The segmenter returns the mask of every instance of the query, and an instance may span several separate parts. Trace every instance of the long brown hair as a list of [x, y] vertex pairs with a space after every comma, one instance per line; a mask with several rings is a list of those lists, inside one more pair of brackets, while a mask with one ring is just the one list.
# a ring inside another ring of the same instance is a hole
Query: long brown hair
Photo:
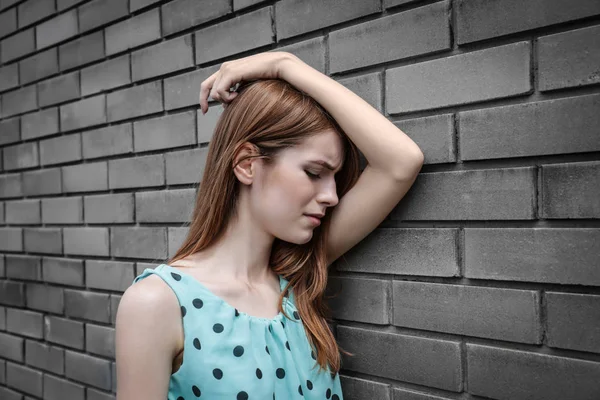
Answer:
[[[277, 79], [267, 79], [243, 83], [237, 90], [238, 94], [228, 105], [219, 118], [210, 143], [203, 175], [198, 187], [192, 218], [187, 235], [183, 243], [168, 263], [179, 260], [208, 247], [222, 237], [231, 218], [236, 217], [236, 205], [239, 192], [239, 183], [233, 172], [235, 156], [245, 141], [255, 146], [259, 154], [247, 156], [263, 158], [266, 164], [272, 165], [280, 150], [300, 144], [305, 138], [325, 130], [333, 129], [339, 136], [343, 144], [344, 160], [342, 168], [335, 176], [338, 198], [342, 197], [356, 182], [359, 176], [360, 158], [358, 149], [348, 138], [332, 116], [315, 100], [285, 81]], [[340, 351], [348, 355], [354, 355], [339, 348], [327, 322], [331, 317], [329, 308], [324, 300], [324, 293], [327, 285], [328, 271], [326, 256], [326, 240], [330, 224], [331, 210], [328, 210], [321, 223], [314, 231], [310, 241], [302, 245], [286, 242], [275, 238], [268, 267], [290, 282], [279, 297], [279, 311], [289, 318], [282, 306], [282, 300], [292, 286], [296, 305], [315, 355], [320, 370], [326, 370], [328, 364], [332, 378], [341, 368]]]

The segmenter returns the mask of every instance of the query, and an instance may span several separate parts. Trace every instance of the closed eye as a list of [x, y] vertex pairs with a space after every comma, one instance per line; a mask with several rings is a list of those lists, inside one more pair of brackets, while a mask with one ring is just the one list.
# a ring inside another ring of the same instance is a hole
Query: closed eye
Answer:
[[313, 174], [307, 171], [305, 171], [308, 176], [312, 179], [320, 179], [320, 176], [315, 174]]

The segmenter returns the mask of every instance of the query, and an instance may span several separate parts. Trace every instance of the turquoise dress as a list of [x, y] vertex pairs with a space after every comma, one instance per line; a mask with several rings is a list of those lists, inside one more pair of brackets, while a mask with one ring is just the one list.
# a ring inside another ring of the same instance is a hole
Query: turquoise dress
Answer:
[[[286, 318], [281, 312], [272, 319], [252, 316], [238, 310], [210, 291], [194, 277], [166, 264], [161, 264], [153, 269], [147, 268], [134, 279], [134, 283], [152, 274], [158, 275], [173, 291], [177, 297], [181, 311], [184, 336], [184, 351], [182, 366], [169, 378], [168, 400], [190, 400], [194, 399], [223, 400], [259, 400], [280, 399], [343, 400], [339, 374], [331, 378], [329, 371], [319, 371], [315, 355], [308, 341], [303, 324], [295, 306], [293, 293], [284, 298], [283, 305], [291, 319]], [[289, 282], [279, 275], [281, 292]]]

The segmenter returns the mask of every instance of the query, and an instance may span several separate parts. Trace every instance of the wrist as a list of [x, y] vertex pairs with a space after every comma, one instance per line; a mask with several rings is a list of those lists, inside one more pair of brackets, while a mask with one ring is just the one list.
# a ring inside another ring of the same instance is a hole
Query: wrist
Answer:
[[281, 57], [277, 65], [277, 77], [280, 79], [287, 80], [286, 77], [287, 72], [291, 69], [297, 64], [303, 62], [300, 58], [291, 53], [287, 52], [282, 52]]

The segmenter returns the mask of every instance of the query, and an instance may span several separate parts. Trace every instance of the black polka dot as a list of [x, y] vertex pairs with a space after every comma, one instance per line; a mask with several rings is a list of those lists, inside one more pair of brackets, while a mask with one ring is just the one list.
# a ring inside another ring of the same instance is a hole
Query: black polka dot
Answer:
[[300, 395], [303, 395], [302, 389], [300, 384], [298, 387], [298, 391]]
[[177, 281], [180, 281], [181, 279], [181, 275], [180, 275], [176, 273], [171, 272], [171, 276]]
[[201, 299], [197, 298], [195, 298], [192, 302], [195, 308], [199, 309], [203, 307], [203, 301]]
[[294, 318], [298, 320], [300, 319], [299, 313], [296, 311], [294, 311], [293, 314]]
[[215, 333], [219, 333], [223, 332], [224, 328], [222, 324], [218, 323], [213, 325], [213, 330]]
[[279, 368], [276, 370], [276, 374], [277, 378], [282, 379], [285, 377], [285, 370], [283, 368]]
[[273, 393], [273, 400], [275, 400], [275, 393]]
[[316, 357], [314, 351], [311, 351], [311, 356], [315, 361], [316, 359]]
[[241, 346], [236, 346], [233, 351], [234, 356], [238, 357], [242, 356], [244, 352], [244, 348]]
[[235, 315], [236, 317], [240, 315], [237, 309], [235, 309]]
[[335, 394], [332, 396], [332, 400], [339, 400], [339, 396], [336, 394]]
[[285, 345], [287, 349], [291, 351], [289, 344], [289, 343], [290, 342], [286, 341]]
[[273, 333], [272, 332], [272, 326], [270, 325], [268, 326], [269, 332]]
[[201, 392], [199, 388], [198, 387], [194, 385], [193, 387], [192, 385], [192, 390], [194, 394], [196, 397], [200, 397], [201, 396]]
[[221, 379], [223, 377], [223, 373], [221, 369], [217, 368], [216, 368], [214, 369], [213, 370], [213, 376], [217, 379]]
[[178, 400], [185, 400], [183, 396], [182, 398], [181, 396], [176, 399]]
[[182, 316], [183, 318], [186, 314], [186, 308], [183, 306], [181, 306], [181, 310]]
[[201, 344], [198, 338], [196, 338], [193, 340], [193, 344], [196, 349], [200, 350], [201, 348]]
[[237, 400], [247, 400], [248, 398], [248, 394], [244, 391], [242, 391], [237, 394]]
[[283, 320], [281, 320], [282, 327], [285, 328], [285, 324]]
[[256, 370], [256, 375], [258, 379], [262, 379], [263, 373], [262, 375], [262, 371], [258, 368]]
[[309, 380], [307, 380], [307, 384], [306, 385], [309, 390], [312, 390], [313, 388], [313, 383]]
[[265, 346], [266, 353], [267, 352], [270, 356], [270, 353], [268, 347], [269, 346]]
[[326, 397], [328, 400], [331, 396], [331, 389], [328, 388], [326, 392]]

